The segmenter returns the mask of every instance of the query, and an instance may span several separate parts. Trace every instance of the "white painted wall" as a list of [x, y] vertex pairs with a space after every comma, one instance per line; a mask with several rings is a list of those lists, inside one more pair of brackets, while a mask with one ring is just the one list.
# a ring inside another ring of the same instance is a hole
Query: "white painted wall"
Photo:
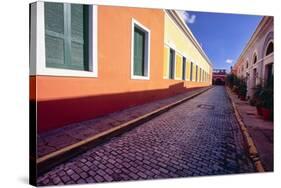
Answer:
[[[273, 63], [273, 58], [274, 54], [273, 53], [265, 57], [267, 46], [273, 39], [273, 17], [265, 17], [261, 22], [247, 45], [241, 55], [234, 67], [237, 71], [237, 76], [241, 78], [245, 78], [247, 83], [248, 89], [247, 96], [252, 97], [254, 92], [254, 87], [259, 84], [263, 84], [266, 78], [266, 65]], [[253, 63], [254, 59], [254, 54], [258, 55], [257, 56], [257, 61], [255, 64]], [[254, 73], [255, 68], [258, 73], [255, 77]], [[248, 60], [248, 68], [245, 67]]]

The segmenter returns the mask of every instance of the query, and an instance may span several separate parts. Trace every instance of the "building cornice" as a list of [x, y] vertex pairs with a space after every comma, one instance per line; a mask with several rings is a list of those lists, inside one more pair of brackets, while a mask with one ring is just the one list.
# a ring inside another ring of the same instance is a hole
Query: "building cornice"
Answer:
[[247, 51], [251, 46], [257, 39], [260, 33], [262, 33], [263, 30], [265, 25], [270, 22], [273, 18], [270, 16], [264, 16], [257, 27], [256, 27], [255, 31], [252, 35], [250, 39], [247, 43], [242, 52], [237, 60], [235, 65], [233, 66], [238, 66], [242, 63], [241, 59], [242, 60], [244, 55], [245, 55]]
[[174, 22], [178, 25], [185, 35], [186, 36], [188, 37], [199, 52], [204, 58], [208, 63], [208, 64], [212, 66], [212, 64], [210, 60], [202, 48], [199, 44], [195, 37], [192, 33], [183, 19], [176, 10], [165, 10], [166, 13], [172, 18]]

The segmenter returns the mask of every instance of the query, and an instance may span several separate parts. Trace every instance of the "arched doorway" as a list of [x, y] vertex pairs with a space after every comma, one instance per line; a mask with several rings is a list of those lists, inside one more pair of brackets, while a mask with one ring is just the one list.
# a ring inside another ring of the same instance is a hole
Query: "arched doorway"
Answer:
[[[273, 61], [265, 65], [265, 79], [266, 83], [272, 78], [273, 74]], [[270, 41], [267, 46], [265, 54], [266, 57], [271, 55], [274, 51], [274, 46], [273, 41]]]
[[216, 78], [213, 83], [215, 85], [225, 85], [225, 81], [224, 80], [220, 78]]

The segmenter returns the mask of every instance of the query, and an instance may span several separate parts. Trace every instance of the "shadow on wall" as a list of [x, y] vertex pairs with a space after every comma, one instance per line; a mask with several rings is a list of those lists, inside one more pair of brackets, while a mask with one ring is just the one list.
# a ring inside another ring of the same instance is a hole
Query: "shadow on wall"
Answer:
[[[184, 87], [184, 82], [180, 82], [182, 83], [175, 84], [166, 89], [148, 90], [144, 91], [130, 92], [114, 94], [109, 94], [83, 97], [44, 101], [38, 101], [37, 104], [37, 129], [39, 133], [41, 133], [53, 129], [58, 128], [71, 123], [78, 122], [90, 119], [130, 107], [143, 104], [149, 102], [156, 100], [162, 99], [178, 94], [192, 90], [193, 89]], [[31, 105], [37, 101], [33, 101], [30, 101]]]

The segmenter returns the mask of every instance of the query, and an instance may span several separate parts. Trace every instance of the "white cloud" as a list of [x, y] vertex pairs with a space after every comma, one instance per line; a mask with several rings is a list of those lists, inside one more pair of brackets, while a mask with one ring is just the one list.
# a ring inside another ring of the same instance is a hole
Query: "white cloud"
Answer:
[[226, 59], [226, 63], [229, 64], [233, 64], [234, 60], [232, 59]]
[[186, 23], [191, 24], [195, 23], [196, 19], [196, 15], [192, 14], [187, 13], [189, 12], [183, 11], [182, 13], [183, 19], [184, 19]]

